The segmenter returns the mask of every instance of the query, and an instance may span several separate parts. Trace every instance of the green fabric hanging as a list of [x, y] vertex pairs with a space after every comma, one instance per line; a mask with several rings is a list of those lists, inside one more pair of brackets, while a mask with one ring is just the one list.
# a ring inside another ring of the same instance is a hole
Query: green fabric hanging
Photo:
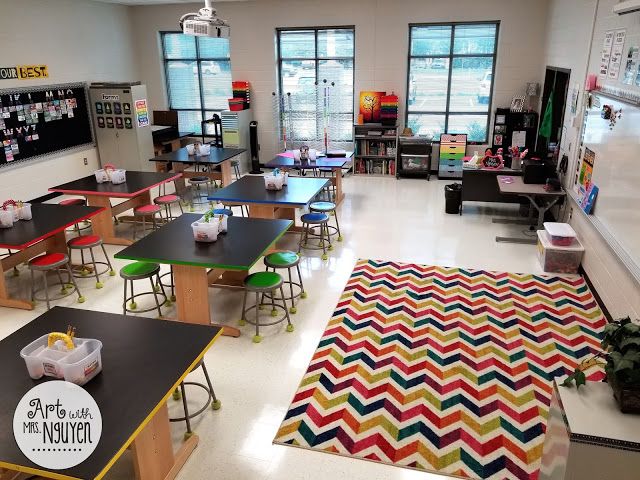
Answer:
[[550, 94], [546, 108], [539, 130], [539, 135], [548, 139], [550, 139], [552, 130], [553, 104], [554, 93], [553, 89]]

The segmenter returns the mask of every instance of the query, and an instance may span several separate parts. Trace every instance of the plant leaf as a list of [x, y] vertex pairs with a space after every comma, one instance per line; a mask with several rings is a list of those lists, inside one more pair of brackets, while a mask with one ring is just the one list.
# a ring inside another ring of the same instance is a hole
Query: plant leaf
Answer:
[[575, 372], [575, 380], [576, 386], [579, 390], [580, 385], [586, 385], [586, 376], [584, 372], [580, 370], [579, 370]]
[[618, 375], [621, 371], [629, 369], [633, 369], [634, 366], [634, 362], [630, 360], [622, 358], [618, 363], [617, 361], [615, 365], [614, 366], [614, 372]]
[[633, 346], [637, 348], [640, 348], [640, 337], [627, 337], [629, 338], [625, 338], [620, 342], [619, 347], [620, 350], [624, 350], [626, 348], [630, 346]]

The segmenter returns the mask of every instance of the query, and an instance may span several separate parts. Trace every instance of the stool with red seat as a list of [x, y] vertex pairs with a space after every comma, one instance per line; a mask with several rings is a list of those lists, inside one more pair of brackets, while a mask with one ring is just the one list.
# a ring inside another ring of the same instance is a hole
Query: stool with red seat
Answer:
[[[60, 201], [58, 204], [62, 206], [85, 206], [87, 201], [83, 198], [74, 197], [76, 198], [71, 198]], [[91, 227], [90, 220], [85, 220], [82, 222], [84, 226], [80, 228], [79, 224], [75, 224], [73, 228], [67, 231], [74, 231], [79, 234], [81, 230], [85, 230]]]
[[[86, 300], [81, 294], [73, 276], [70, 266], [68, 254], [57, 253], [47, 253], [36, 257], [30, 260], [28, 265], [31, 272], [31, 299], [34, 303], [37, 300], [43, 300], [40, 298], [36, 298], [35, 279], [35, 271], [43, 271], [45, 298], [48, 311], [50, 308], [50, 300], [56, 300], [66, 297], [76, 292], [78, 295], [78, 302], [82, 303]], [[48, 271], [55, 271], [61, 286], [61, 295], [55, 299], [50, 299], [47, 275]], [[60, 270], [64, 267], [68, 275], [71, 286], [63, 281]]]
[[182, 206], [180, 196], [173, 194], [157, 196], [154, 200], [154, 204], [164, 207], [165, 213], [165, 219], [170, 220], [177, 218], [173, 216], [173, 214], [171, 206], [176, 204], [179, 206], [181, 213], [184, 213]]
[[[142, 217], [142, 227], [143, 233], [147, 230], [146, 225], [146, 221], [147, 217], [150, 217], [152, 222], [152, 229], [155, 230], [157, 229], [156, 215], [157, 213], [162, 221], [161, 207], [159, 205], [149, 204], [134, 208], [134, 217]], [[138, 222], [134, 223], [133, 236], [134, 240], [136, 238], [137, 224]]]
[[[103, 243], [101, 237], [94, 235], [82, 235], [68, 240], [67, 244], [69, 251], [69, 258], [71, 259], [73, 250], [79, 250], [81, 257], [80, 274], [75, 276], [86, 277], [90, 272], [89, 265], [92, 265], [93, 270], [96, 280], [96, 288], [99, 289], [103, 287], [103, 284], [100, 280], [100, 276], [108, 272], [110, 276], [115, 276], [116, 273], [111, 264]], [[106, 261], [96, 261], [93, 248], [101, 247]], [[85, 263], [84, 251], [88, 249], [91, 259], [90, 263]], [[103, 265], [106, 267], [103, 271], [98, 272], [98, 265]]]

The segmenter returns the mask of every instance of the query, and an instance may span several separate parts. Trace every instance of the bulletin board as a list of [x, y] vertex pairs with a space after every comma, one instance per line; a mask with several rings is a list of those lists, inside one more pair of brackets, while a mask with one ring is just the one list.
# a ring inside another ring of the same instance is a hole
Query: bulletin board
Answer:
[[0, 90], [0, 169], [12, 164], [26, 162], [47, 155], [93, 144], [93, 137], [88, 105], [86, 85], [82, 83], [76, 83], [7, 90]]

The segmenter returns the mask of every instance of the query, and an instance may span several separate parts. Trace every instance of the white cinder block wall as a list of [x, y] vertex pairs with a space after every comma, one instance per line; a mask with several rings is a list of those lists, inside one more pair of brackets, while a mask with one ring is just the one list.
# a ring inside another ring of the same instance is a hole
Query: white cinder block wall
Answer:
[[[136, 71], [132, 47], [131, 27], [128, 8], [120, 5], [106, 4], [84, 0], [2, 0], [0, 8], [0, 24], [1, 66], [48, 64], [50, 78], [39, 80], [5, 80], [0, 83], [0, 89], [56, 84], [72, 82], [88, 82], [100, 80], [134, 80]], [[92, 173], [98, 166], [98, 151], [92, 147], [77, 153], [60, 156], [36, 163], [31, 162], [0, 168], [0, 199], [12, 198], [25, 200], [46, 194], [49, 187]], [[88, 165], [84, 165], [83, 158], [88, 160]]]
[[[640, 45], [640, 13], [620, 17], [611, 12], [617, 0], [553, 0], [549, 3], [547, 46], [544, 64], [572, 69], [571, 85], [578, 83], [582, 94], [587, 73], [597, 73], [604, 34], [606, 30], [627, 28], [625, 52], [629, 45]], [[570, 222], [579, 235], [586, 251], [583, 261], [583, 267], [613, 317], [618, 317], [629, 315], [636, 318], [640, 317], [640, 285], [612, 251], [599, 233], [579, 209], [575, 208], [571, 212]], [[567, 154], [570, 158], [567, 182], [567, 187], [571, 188], [578, 159], [580, 125], [575, 126], [568, 105], [565, 114], [565, 122], [566, 132], [562, 142], [562, 152]], [[600, 79], [601, 83], [608, 83], [621, 87], [619, 82]]]
[[[231, 64], [234, 79], [251, 81], [252, 87], [252, 106], [254, 118], [259, 124], [262, 162], [269, 159], [276, 153], [276, 140], [270, 94], [277, 89], [276, 67], [275, 28], [282, 27], [355, 25], [356, 34], [355, 83], [354, 89], [356, 98], [359, 91], [367, 89], [393, 91], [401, 97], [400, 121], [404, 119], [409, 23], [461, 21], [501, 21], [500, 36], [493, 107], [509, 106], [513, 95], [524, 92], [526, 83], [540, 80], [547, 10], [547, 0], [459, 0], [455, 2], [444, 0], [397, 0], [393, 2], [382, 0], [260, 0], [244, 2], [216, 2], [219, 16], [231, 22]], [[161, 109], [168, 107], [157, 32], [178, 29], [177, 21], [181, 14], [201, 8], [200, 3], [177, 5], [133, 6], [134, 37], [141, 80], [146, 83], [152, 108]]]

